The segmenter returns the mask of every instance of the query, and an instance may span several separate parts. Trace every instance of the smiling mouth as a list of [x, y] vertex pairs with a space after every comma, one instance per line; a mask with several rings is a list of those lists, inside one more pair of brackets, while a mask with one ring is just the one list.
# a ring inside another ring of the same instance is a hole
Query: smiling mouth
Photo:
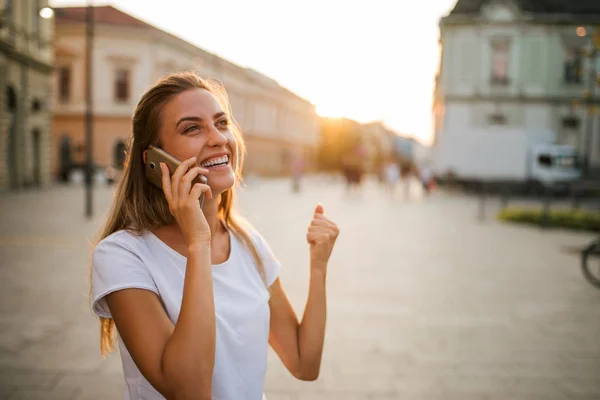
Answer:
[[200, 164], [202, 167], [210, 169], [210, 168], [214, 168], [227, 165], [229, 162], [229, 155], [213, 158], [203, 162]]

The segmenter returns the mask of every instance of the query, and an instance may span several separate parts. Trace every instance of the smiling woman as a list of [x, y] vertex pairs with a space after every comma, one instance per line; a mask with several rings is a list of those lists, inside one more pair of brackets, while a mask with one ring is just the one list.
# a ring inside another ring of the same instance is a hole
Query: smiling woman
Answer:
[[[259, 399], [263, 396], [268, 344], [272, 346], [290, 372], [300, 380], [315, 380], [319, 373], [325, 326], [325, 281], [328, 261], [338, 234], [337, 226], [325, 217], [321, 205], [317, 206], [307, 234], [310, 251], [311, 282], [304, 317], [300, 323], [289, 302], [278, 276], [281, 266], [260, 234], [233, 211], [234, 186], [240, 178], [244, 152], [243, 136], [231, 116], [226, 93], [222, 87], [191, 73], [179, 73], [164, 78], [142, 96], [133, 118], [133, 135], [123, 173], [108, 220], [92, 256], [91, 291], [94, 311], [100, 318], [102, 355], [111, 351], [116, 326], [126, 385], [125, 399], [201, 398], [238, 399]], [[162, 187], [149, 183], [144, 174], [150, 146], [159, 148], [181, 162], [174, 172], [161, 162]], [[204, 175], [209, 183], [193, 183], [197, 175]]]

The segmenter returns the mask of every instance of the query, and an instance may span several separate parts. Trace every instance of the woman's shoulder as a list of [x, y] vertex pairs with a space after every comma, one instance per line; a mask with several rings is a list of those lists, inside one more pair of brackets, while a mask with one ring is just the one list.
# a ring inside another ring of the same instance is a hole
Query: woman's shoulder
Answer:
[[269, 244], [267, 240], [259, 230], [255, 227], [249, 223], [245, 223], [243, 227], [244, 230], [256, 248], [259, 253], [263, 258], [272, 256], [272, 251]]
[[99, 250], [110, 248], [120, 248], [134, 253], [138, 251], [141, 244], [145, 242], [147, 234], [143, 232], [137, 233], [130, 230], [121, 230], [114, 232], [99, 241], [95, 248], [95, 252]]
[[95, 270], [102, 271], [102, 270], [111, 271], [116, 268], [121, 269], [126, 267], [130, 269], [140, 269], [146, 270], [150, 267], [147, 262], [149, 259], [148, 246], [145, 241], [148, 233], [139, 234], [125, 230], [121, 230], [113, 233], [100, 240], [93, 250], [92, 259], [92, 265]]
[[91, 280], [92, 292], [94, 300], [94, 309], [97, 314], [109, 318], [110, 314], [103, 297], [108, 294], [115, 291], [128, 288], [138, 288], [150, 290], [158, 294], [151, 270], [147, 262], [139, 242], [143, 239], [143, 235], [136, 235], [135, 233], [123, 230], [115, 232], [102, 239], [96, 246], [93, 252]]
[[273, 252], [267, 241], [259, 231], [258, 229], [249, 224], [244, 226], [245, 232], [253, 243], [254, 247], [262, 261], [265, 271], [266, 276], [265, 276], [267, 285], [271, 286], [279, 274], [281, 264]]
[[261, 246], [263, 242], [265, 242], [264, 238], [260, 233], [257, 228], [256, 229], [253, 225], [246, 221], [243, 222], [245, 223], [241, 224], [240, 223], [240, 228], [247, 234], [252, 243], [257, 246]]

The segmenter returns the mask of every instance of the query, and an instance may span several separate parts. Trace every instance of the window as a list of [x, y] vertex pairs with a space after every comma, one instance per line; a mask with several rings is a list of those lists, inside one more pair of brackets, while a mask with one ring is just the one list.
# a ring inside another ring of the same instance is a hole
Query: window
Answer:
[[118, 102], [127, 102], [129, 99], [129, 91], [130, 81], [129, 83], [130, 74], [128, 70], [121, 68], [116, 70], [115, 81], [115, 100]]
[[238, 122], [242, 122], [244, 119], [244, 98], [240, 95], [236, 93], [232, 92], [229, 95], [229, 99], [233, 116]]
[[11, 0], [5, 0], [4, 5], [4, 11], [6, 16], [10, 16], [12, 19], [13, 1]]
[[509, 40], [497, 40], [492, 42], [492, 83], [497, 84], [504, 85], [508, 84], [509, 56]]
[[564, 79], [565, 83], [572, 84], [578, 84], [582, 83], [583, 63], [583, 55], [581, 49], [569, 49], [566, 54], [566, 58], [564, 66]]
[[538, 157], [538, 164], [544, 167], [548, 167], [548, 168], [552, 167], [553, 163], [552, 156], [547, 154], [540, 154]]
[[275, 132], [277, 127], [277, 110], [274, 104], [270, 103], [268, 103], [266, 109], [266, 129], [270, 132]]
[[578, 148], [580, 140], [580, 128], [581, 122], [579, 118], [575, 116], [571, 115], [572, 116], [566, 116], [561, 119], [562, 130], [559, 137], [559, 143], [569, 145]]
[[15, 29], [13, 19], [13, 0], [4, 0], [4, 6], [3, 15], [1, 15], [0, 22], [0, 27], [3, 28], [8, 24], [8, 35], [10, 44], [14, 44], [15, 38]]
[[41, 39], [40, 38], [40, 21], [41, 17], [39, 14], [40, 9], [41, 9], [39, 0], [33, 0], [34, 8], [32, 15], [32, 29], [33, 37], [37, 40]]
[[16, 112], [17, 106], [17, 96], [15, 91], [13, 87], [11, 86], [6, 86], [6, 110], [10, 113], [12, 114]]
[[507, 123], [507, 119], [505, 115], [498, 113], [494, 113], [496, 114], [491, 114], [488, 118], [489, 123], [492, 125], [504, 125]]
[[572, 169], [579, 168], [579, 161], [577, 156], [573, 155], [558, 155], [560, 156], [555, 157], [556, 163], [557, 166], [561, 168], [568, 169]]
[[564, 129], [578, 129], [580, 126], [580, 122], [579, 118], [573, 116], [569, 116], [562, 119], [562, 125]]
[[256, 123], [255, 125], [257, 129], [265, 133], [274, 133], [276, 128], [276, 111], [275, 106], [271, 103], [267, 101], [263, 100], [257, 100], [255, 104], [255, 113]]
[[42, 104], [40, 100], [36, 99], [34, 99], [32, 103], [32, 104], [31, 108], [33, 113], [39, 112], [42, 108]]
[[71, 68], [67, 66], [63, 66], [58, 68], [59, 101], [62, 103], [66, 103], [70, 101], [71, 87]]

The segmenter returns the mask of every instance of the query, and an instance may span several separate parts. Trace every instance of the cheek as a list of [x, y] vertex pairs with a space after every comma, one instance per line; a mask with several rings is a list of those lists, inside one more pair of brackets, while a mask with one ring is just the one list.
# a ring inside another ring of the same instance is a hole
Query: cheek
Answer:
[[164, 144], [163, 149], [178, 159], [184, 161], [201, 153], [201, 151], [205, 145], [205, 140], [201, 136], [193, 137], [189, 137], [181, 136], [177, 139]]
[[230, 148], [231, 152], [234, 156], [234, 157], [237, 156], [237, 142], [235, 137], [236, 136], [231, 133], [227, 135], [227, 141], [228, 139], [227, 146]]

